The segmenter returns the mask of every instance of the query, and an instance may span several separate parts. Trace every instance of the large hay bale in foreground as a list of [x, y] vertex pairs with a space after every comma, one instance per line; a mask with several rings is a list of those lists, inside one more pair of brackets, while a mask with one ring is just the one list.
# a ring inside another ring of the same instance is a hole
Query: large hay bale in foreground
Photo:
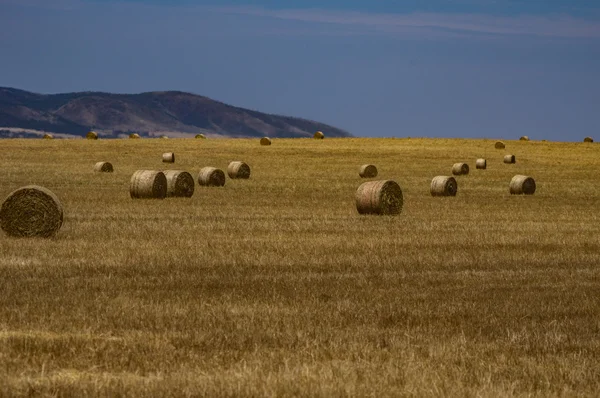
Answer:
[[585, 142], [592, 143], [594, 142], [593, 138], [588, 136], [589, 137], [585, 137], [583, 141]]
[[531, 195], [535, 193], [536, 188], [536, 184], [534, 179], [530, 177], [522, 175], [515, 175], [512, 179], [510, 183], [509, 188], [510, 194], [520, 194]]
[[373, 178], [377, 176], [378, 175], [378, 171], [375, 165], [369, 164], [365, 164], [360, 167], [359, 172], [359, 176], [362, 178]]
[[198, 177], [198, 184], [202, 186], [216, 186], [220, 187], [225, 185], [225, 173], [221, 170], [214, 167], [205, 167], [200, 170]]
[[508, 164], [512, 164], [516, 163], [516, 159], [515, 155], [505, 155], [503, 161], [504, 163]]
[[97, 162], [94, 166], [94, 171], [97, 172], [113, 172], [114, 170], [113, 165], [109, 162]]
[[129, 135], [129, 139], [139, 139], [141, 138], [139, 134], [137, 133], [132, 133], [130, 134]]
[[167, 190], [166, 197], [190, 197], [193, 195], [195, 187], [195, 183], [194, 179], [190, 173], [186, 171], [178, 170], [168, 170], [163, 172], [166, 178], [167, 182]]
[[97, 133], [93, 131], [89, 131], [86, 135], [86, 139], [96, 140], [98, 139], [98, 135]]
[[54, 136], [52, 134], [46, 133], [45, 133], [42, 138], [45, 139], [54, 139]]
[[170, 153], [163, 153], [162, 158], [162, 162], [165, 163], [174, 163], [175, 161], [175, 154], [172, 152], [168, 152]]
[[402, 211], [403, 203], [403, 195], [400, 187], [394, 180], [382, 180], [380, 181], [371, 181], [361, 184], [357, 190], [355, 195], [356, 207], [359, 214], [397, 215]]
[[505, 144], [501, 141], [497, 141], [495, 144], [495, 148], [498, 149], [505, 149]]
[[469, 168], [468, 164], [464, 163], [455, 163], [452, 168], [452, 174], [455, 175], [468, 175], [469, 173]]
[[196, 137], [194, 138], [199, 139], [206, 139], [206, 136], [203, 134], [198, 134], [194, 136]]
[[229, 164], [227, 169], [227, 173], [231, 179], [246, 179], [250, 178], [251, 171], [249, 166], [245, 163], [241, 161], [234, 161]]
[[61, 227], [63, 222], [63, 208], [59, 200], [53, 192], [41, 186], [30, 185], [18, 189], [9, 194], [3, 203], [0, 209], [0, 226], [9, 236], [20, 237], [50, 237], [56, 234]]
[[450, 176], [437, 176], [433, 178], [431, 183], [430, 192], [432, 196], [456, 196], [458, 187], [457, 186], [457, 182], [455, 178]]
[[530, 140], [528, 136], [522, 136], [518, 139], [521, 141], [528, 141]]
[[486, 159], [481, 158], [476, 160], [476, 169], [481, 169], [485, 170], [487, 167], [487, 163]]
[[271, 139], [268, 137], [262, 137], [260, 141], [260, 145], [264, 146], [268, 146], [271, 145]]
[[167, 192], [167, 180], [165, 175], [162, 171], [148, 170], [137, 170], [132, 176], [130, 183], [130, 195], [132, 199], [165, 199]]
[[316, 139], [324, 139], [324, 137], [325, 137], [323, 132], [319, 131], [317, 131], [316, 133], [315, 131], [313, 138]]

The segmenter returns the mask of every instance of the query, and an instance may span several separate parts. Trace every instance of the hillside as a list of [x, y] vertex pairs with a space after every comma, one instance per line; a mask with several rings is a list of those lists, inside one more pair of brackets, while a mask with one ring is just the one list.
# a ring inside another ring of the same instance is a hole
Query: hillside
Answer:
[[178, 91], [152, 92], [137, 94], [114, 94], [98, 92], [87, 92], [44, 95], [11, 88], [0, 87], [0, 130], [24, 129], [83, 136], [92, 128], [104, 136], [117, 136], [122, 133], [133, 132], [149, 135], [165, 132], [183, 136], [201, 133], [208, 135], [234, 137], [310, 137], [316, 131], [324, 131], [328, 137], [338, 137], [351, 136], [348, 132], [319, 122], [293, 117], [273, 115], [228, 105], [206, 97]]

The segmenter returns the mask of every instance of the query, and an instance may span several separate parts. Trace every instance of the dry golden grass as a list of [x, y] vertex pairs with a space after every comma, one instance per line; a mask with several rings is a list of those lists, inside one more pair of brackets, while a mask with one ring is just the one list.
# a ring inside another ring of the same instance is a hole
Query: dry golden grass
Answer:
[[[541, 396], [596, 396], [600, 388], [600, 191], [597, 174], [600, 164], [600, 144], [507, 141], [519, 162], [507, 166], [491, 140], [355, 139], [284, 139], [266, 149], [253, 140], [3, 140], [0, 181], [0, 197], [23, 185], [38, 184], [54, 191], [65, 208], [65, 222], [56, 237], [49, 240], [0, 237], [0, 395], [83, 396]], [[164, 169], [159, 154], [168, 150], [178, 153], [177, 168], [196, 175], [203, 166], [226, 167], [231, 160], [242, 159], [252, 165], [252, 179], [232, 180], [220, 189], [197, 189], [192, 199], [131, 200], [128, 180], [137, 169]], [[403, 213], [395, 217], [357, 215], [353, 196], [361, 181], [356, 168], [369, 161], [380, 166], [378, 178], [398, 181], [404, 194]], [[457, 197], [431, 198], [429, 182], [457, 160], [487, 158], [487, 168], [459, 177]], [[534, 196], [509, 195], [509, 182], [516, 173], [534, 177], [538, 186]], [[115, 165], [115, 173], [93, 173], [89, 159], [105, 159]]]

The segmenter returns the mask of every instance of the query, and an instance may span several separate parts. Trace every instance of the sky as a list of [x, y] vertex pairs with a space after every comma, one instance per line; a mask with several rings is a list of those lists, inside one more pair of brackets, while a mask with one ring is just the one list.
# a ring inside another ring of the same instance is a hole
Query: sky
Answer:
[[526, 134], [532, 139], [579, 141], [586, 135], [600, 137], [600, 0], [255, 0], [0, 0], [0, 85], [42, 93], [97, 91], [120, 93], [177, 90], [203, 95], [226, 103], [263, 112], [301, 117], [334, 125], [361, 137], [446, 137], [515, 139]]

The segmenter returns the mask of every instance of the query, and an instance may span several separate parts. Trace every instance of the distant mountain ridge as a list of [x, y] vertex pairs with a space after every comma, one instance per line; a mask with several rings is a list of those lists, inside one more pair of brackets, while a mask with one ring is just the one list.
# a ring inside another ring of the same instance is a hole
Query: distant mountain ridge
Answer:
[[114, 136], [134, 132], [152, 136], [161, 133], [172, 133], [177, 136], [188, 136], [201, 133], [210, 136], [239, 137], [312, 137], [315, 131], [323, 131], [327, 137], [348, 137], [352, 135], [346, 131], [326, 124], [300, 118], [268, 114], [225, 104], [200, 95], [177, 91], [149, 92], [137, 94], [115, 94], [99, 92], [84, 92], [57, 94], [39, 94], [13, 88], [0, 87], [0, 130], [11, 128], [12, 132], [16, 129], [44, 131], [53, 133], [83, 136], [91, 129], [105, 136]]

